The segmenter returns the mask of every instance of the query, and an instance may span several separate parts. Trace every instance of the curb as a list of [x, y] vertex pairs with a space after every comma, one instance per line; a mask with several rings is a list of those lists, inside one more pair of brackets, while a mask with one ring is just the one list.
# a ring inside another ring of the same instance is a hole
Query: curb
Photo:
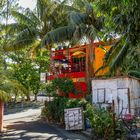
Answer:
[[92, 140], [93, 135], [92, 134], [92, 129], [88, 129], [84, 131], [81, 131], [81, 133]]

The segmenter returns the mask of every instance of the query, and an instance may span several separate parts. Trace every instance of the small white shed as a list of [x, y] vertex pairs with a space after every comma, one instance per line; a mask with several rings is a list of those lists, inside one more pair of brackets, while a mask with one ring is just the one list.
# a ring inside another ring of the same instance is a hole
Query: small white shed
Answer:
[[137, 113], [139, 116], [140, 114], [140, 81], [137, 79], [129, 77], [114, 77], [116, 78], [100, 79], [93, 79], [92, 82], [92, 100], [93, 104], [95, 104], [101, 107], [105, 107], [112, 104], [113, 99], [114, 100], [115, 106], [115, 111], [119, 116], [120, 112], [121, 114], [132, 113], [132, 114]]

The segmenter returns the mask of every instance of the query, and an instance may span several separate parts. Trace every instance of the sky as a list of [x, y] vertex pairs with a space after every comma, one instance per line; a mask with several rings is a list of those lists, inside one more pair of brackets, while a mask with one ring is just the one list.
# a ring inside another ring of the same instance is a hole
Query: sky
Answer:
[[19, 5], [25, 8], [30, 8], [32, 11], [34, 9], [36, 4], [36, 0], [19, 0]]
[[[34, 9], [36, 4], [37, 0], [20, 0], [18, 1], [19, 5], [20, 6], [24, 8], [30, 8], [32, 11]], [[9, 18], [8, 23], [14, 23], [16, 22], [12, 19], [10, 19]]]

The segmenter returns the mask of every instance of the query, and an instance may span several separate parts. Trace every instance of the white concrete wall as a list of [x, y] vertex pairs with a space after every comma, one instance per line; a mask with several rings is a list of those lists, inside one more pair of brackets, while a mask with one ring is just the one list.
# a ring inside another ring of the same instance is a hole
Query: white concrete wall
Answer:
[[140, 115], [140, 81], [139, 81], [135, 79], [131, 79], [133, 78], [129, 79], [129, 83], [130, 91], [131, 95], [130, 93], [131, 103], [131, 108], [136, 108], [137, 113]]
[[130, 92], [130, 108], [134, 108], [139, 106], [140, 108], [140, 99], [137, 98], [140, 98], [140, 82], [137, 80], [130, 78], [112, 78], [108, 79], [96, 79], [92, 80], [92, 100], [94, 104], [97, 104], [99, 101], [102, 102], [104, 98], [103, 95], [105, 89], [105, 103], [108, 103], [112, 102], [113, 99], [115, 103], [115, 110], [118, 115], [119, 111], [120, 113], [123, 107], [123, 114], [128, 113], [129, 111], [129, 100], [128, 95]]

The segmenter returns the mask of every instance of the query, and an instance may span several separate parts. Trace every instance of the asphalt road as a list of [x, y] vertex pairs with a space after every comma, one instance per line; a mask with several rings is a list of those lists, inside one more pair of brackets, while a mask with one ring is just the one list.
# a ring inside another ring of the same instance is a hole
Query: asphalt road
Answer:
[[39, 117], [41, 109], [32, 109], [25, 111], [25, 112], [13, 114], [11, 116], [9, 115], [4, 116], [4, 125], [6, 129], [4, 134], [3, 132], [3, 136], [0, 137], [0, 140], [89, 140], [89, 139], [79, 132], [71, 132], [67, 131], [62, 128], [52, 125], [49, 124], [41, 120]]

